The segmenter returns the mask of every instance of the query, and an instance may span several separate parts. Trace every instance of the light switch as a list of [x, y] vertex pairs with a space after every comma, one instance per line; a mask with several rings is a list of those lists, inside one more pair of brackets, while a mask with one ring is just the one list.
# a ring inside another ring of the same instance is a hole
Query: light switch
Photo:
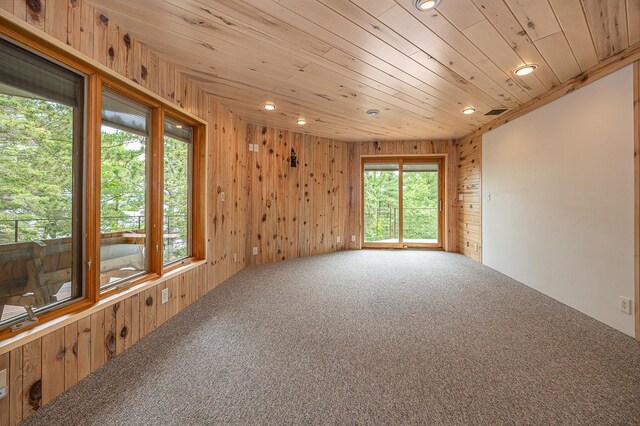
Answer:
[[460, 200], [458, 201], [463, 201], [464, 199], [464, 194], [459, 194], [458, 199]]
[[253, 149], [254, 145], [253, 144], [249, 144], [249, 151], [253, 152], [255, 150]]
[[254, 144], [254, 152], [258, 152], [259, 150], [259, 146], [258, 144]]

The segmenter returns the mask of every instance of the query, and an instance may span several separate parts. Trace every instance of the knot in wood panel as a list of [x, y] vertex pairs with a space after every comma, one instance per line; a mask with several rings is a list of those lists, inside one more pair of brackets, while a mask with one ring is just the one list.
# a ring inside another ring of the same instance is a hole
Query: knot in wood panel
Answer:
[[31, 12], [38, 14], [42, 12], [42, 5], [40, 0], [27, 0], [26, 3], [29, 10]]
[[114, 356], [116, 351], [116, 339], [114, 334], [111, 330], [107, 335], [105, 341], [106, 348], [108, 352], [109, 356]]
[[120, 333], [120, 337], [125, 338], [128, 336], [128, 330], [127, 326], [125, 326], [121, 329]]
[[39, 381], [34, 382], [32, 386], [30, 387], [28, 395], [29, 395], [29, 403], [34, 410], [36, 410], [41, 407], [42, 391], [42, 380], [37, 380]]
[[151, 296], [149, 296], [146, 300], [145, 302], [146, 306], [152, 306], [153, 304], [153, 297]]
[[59, 360], [63, 360], [66, 354], [66, 348], [65, 346], [61, 346], [58, 351], [56, 355], [56, 359]]

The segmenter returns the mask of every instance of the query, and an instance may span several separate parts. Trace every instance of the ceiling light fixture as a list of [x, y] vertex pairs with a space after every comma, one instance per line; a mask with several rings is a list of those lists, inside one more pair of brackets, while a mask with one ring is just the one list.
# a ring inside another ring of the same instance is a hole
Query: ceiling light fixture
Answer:
[[369, 109], [371, 110], [367, 110], [366, 113], [369, 117], [374, 118], [378, 118], [380, 114], [380, 111], [377, 109]]
[[471, 107], [468, 107], [463, 110], [464, 115], [465, 114], [468, 115], [472, 114], [476, 111], [475, 108]]
[[416, 0], [415, 3], [415, 7], [420, 11], [426, 11], [434, 9], [439, 5], [441, 0]]
[[272, 111], [276, 109], [275, 105], [271, 103], [265, 103], [263, 107], [265, 110]]
[[306, 124], [306, 120], [301, 118], [299, 120], [298, 118], [297, 124], [300, 125], [304, 125]]
[[524, 76], [529, 74], [536, 70], [539, 66], [535, 64], [527, 64], [525, 65], [520, 67], [514, 70], [514, 73], [519, 76]]

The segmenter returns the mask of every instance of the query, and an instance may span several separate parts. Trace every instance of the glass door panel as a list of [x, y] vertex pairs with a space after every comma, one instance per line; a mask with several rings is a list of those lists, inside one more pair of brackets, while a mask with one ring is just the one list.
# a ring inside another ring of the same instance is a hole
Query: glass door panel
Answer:
[[437, 162], [409, 162], [403, 164], [403, 214], [402, 237], [404, 245], [439, 245], [439, 197], [439, 171]]
[[364, 187], [363, 207], [364, 213], [364, 243], [396, 245], [400, 243], [400, 162], [365, 162], [364, 167], [364, 173], [363, 177]]

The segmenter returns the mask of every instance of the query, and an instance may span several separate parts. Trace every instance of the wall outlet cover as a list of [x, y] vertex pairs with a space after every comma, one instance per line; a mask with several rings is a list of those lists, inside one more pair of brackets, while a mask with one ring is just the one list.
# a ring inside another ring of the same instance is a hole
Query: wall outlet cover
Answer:
[[464, 194], [459, 194], [458, 197], [459, 201], [463, 201], [464, 199]]
[[253, 152], [254, 151], [253, 147], [255, 146], [252, 144], [248, 144], [249, 146], [249, 151]]
[[624, 313], [627, 314], [631, 315], [632, 313], [632, 300], [628, 298], [620, 296], [619, 299], [619, 310]]
[[253, 247], [253, 252], [252, 250], [253, 255], [257, 255], [258, 253], [258, 247]]
[[354, 235], [351, 236], [351, 241], [354, 242], [356, 242], [356, 236]]
[[226, 193], [222, 192], [220, 194], [221, 201], [225, 201], [225, 194]]
[[337, 236], [337, 243], [340, 243], [341, 241], [341, 237], [339, 236]]
[[254, 152], [258, 152], [259, 150], [259, 146], [258, 144], [254, 144]]
[[7, 385], [7, 370], [5, 369], [0, 371], [0, 387], [3, 387]]
[[169, 296], [169, 290], [170, 289], [166, 288], [162, 290], [161, 295], [161, 302], [162, 304], [166, 304], [168, 302]]

